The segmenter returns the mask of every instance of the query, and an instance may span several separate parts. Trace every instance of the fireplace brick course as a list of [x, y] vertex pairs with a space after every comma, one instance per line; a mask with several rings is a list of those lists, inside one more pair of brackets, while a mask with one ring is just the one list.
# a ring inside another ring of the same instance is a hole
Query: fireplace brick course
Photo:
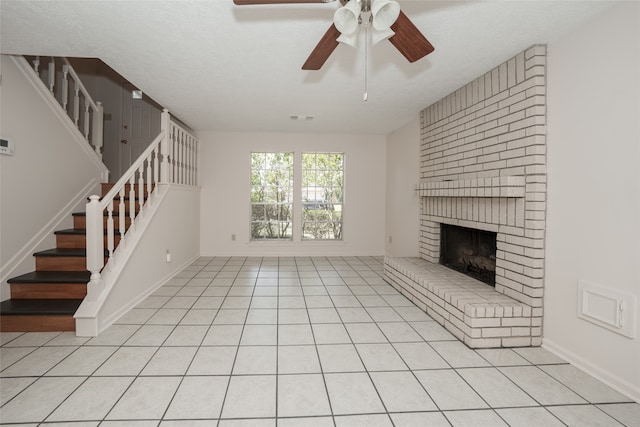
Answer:
[[[421, 113], [420, 183], [415, 188], [421, 199], [419, 256], [426, 261], [437, 264], [439, 257], [441, 223], [497, 232], [496, 284], [494, 292], [528, 308], [529, 325], [508, 325], [512, 320], [492, 331], [495, 337], [483, 337], [461, 325], [471, 326], [473, 321], [456, 325], [458, 336], [462, 330], [470, 341], [486, 338], [479, 346], [501, 346], [540, 345], [542, 333], [542, 304], [544, 277], [546, 206], [546, 46], [536, 45], [519, 54], [425, 109]], [[440, 323], [453, 325], [459, 314], [439, 305]], [[452, 271], [452, 278], [465, 276]], [[396, 278], [396, 286], [402, 288]]]

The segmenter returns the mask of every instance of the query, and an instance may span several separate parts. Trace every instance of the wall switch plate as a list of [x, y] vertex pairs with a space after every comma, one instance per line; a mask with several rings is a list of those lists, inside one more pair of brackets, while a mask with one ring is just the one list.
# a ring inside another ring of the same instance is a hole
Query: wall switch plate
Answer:
[[13, 155], [15, 150], [14, 144], [12, 139], [4, 137], [0, 138], [0, 154], [11, 155]]

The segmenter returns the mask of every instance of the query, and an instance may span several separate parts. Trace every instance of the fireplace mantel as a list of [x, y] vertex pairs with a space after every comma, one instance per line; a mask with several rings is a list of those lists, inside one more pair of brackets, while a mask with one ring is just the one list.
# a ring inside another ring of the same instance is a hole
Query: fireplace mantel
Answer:
[[457, 180], [430, 182], [424, 182], [416, 185], [416, 191], [419, 196], [424, 197], [475, 197], [492, 198], [496, 197], [519, 198], [525, 197], [525, 176], [504, 176], [498, 177], [481, 179]]

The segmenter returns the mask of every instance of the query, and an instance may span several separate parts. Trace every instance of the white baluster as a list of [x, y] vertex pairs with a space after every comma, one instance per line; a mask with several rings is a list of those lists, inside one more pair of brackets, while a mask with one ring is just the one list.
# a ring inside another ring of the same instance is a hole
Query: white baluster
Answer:
[[173, 185], [176, 181], [176, 157], [178, 141], [176, 137], [176, 132], [177, 132], [174, 126], [171, 130], [171, 164], [170, 162], [171, 168], [171, 182]]
[[179, 157], [180, 161], [179, 166], [179, 183], [182, 184], [184, 183], [184, 152], [185, 142], [184, 140], [185, 136], [183, 132], [181, 132], [180, 136]]
[[96, 102], [96, 108], [93, 112], [92, 130], [91, 132], [92, 140], [92, 144], [96, 153], [102, 159], [103, 139], [103, 131], [104, 109], [101, 102]]
[[200, 183], [199, 176], [200, 165], [199, 156], [199, 151], [200, 153], [199, 146], [200, 145], [199, 141], [196, 141], [196, 150], [197, 158], [196, 165], [195, 184], [197, 186], [199, 186], [199, 181]]
[[180, 131], [176, 128], [175, 145], [175, 151], [174, 174], [174, 183], [180, 184], [180, 169], [181, 155], [180, 157], [181, 151], [181, 135]]
[[182, 184], [186, 184], [187, 173], [188, 163], [188, 140], [189, 136], [188, 136], [185, 131], [184, 135], [183, 150], [183, 156], [182, 177]]
[[144, 187], [145, 189], [144, 182], [144, 161], [140, 166], [138, 172], [139, 181], [138, 182], [138, 201], [141, 213], [144, 202]]
[[80, 108], [80, 99], [79, 94], [80, 90], [78, 82], [74, 79], [74, 116], [73, 116], [76, 127], [78, 127], [80, 114], [79, 110]]
[[172, 137], [171, 172], [171, 183], [177, 183], [177, 178], [176, 180], [177, 174], [176, 167], [178, 159], [177, 160], [178, 144], [177, 129], [174, 127], [172, 131]]
[[179, 157], [180, 149], [180, 131], [176, 128], [174, 136], [174, 160], [173, 164], [174, 168], [173, 169], [173, 183], [179, 183], [179, 169], [180, 155]]
[[194, 137], [194, 147], [193, 151], [194, 151], [193, 172], [192, 183], [193, 186], [197, 186], [197, 175], [198, 155], [198, 142]]
[[130, 228], [134, 226], [135, 210], [135, 202], [136, 204], [135, 195], [136, 197], [135, 190], [135, 171], [131, 176], [129, 180], [130, 191], [129, 192], [129, 203], [130, 207], [129, 210], [130, 224]]
[[84, 136], [87, 141], [89, 141], [90, 120], [90, 106], [87, 101], [86, 96], [85, 97], [85, 101], [84, 122]]
[[36, 56], [33, 62], [34, 68], [34, 70], [39, 77], [39, 70], [40, 60], [39, 56]]
[[63, 68], [62, 85], [62, 106], [66, 113], [67, 110], [68, 98], [68, 74], [69, 68], [67, 64], [64, 64], [62, 70]]
[[124, 186], [120, 189], [119, 196], [119, 220], [118, 231], [120, 236], [119, 247], [120, 245], [124, 246], [125, 240], [126, 225], [125, 224], [126, 215], [125, 194], [125, 188]]
[[151, 152], [147, 158], [146, 161], [147, 165], [146, 174], [146, 190], [147, 195], [150, 195], [152, 191], [152, 179], [153, 175], [152, 166], [152, 160], [153, 152]]
[[192, 144], [191, 137], [187, 135], [187, 144], [186, 169], [185, 184], [190, 186], [191, 182], [191, 175], [192, 153]]
[[190, 143], [189, 148], [189, 161], [188, 180], [187, 184], [193, 186], [193, 173], [195, 157], [194, 156], [194, 142], [193, 138], [189, 138]]
[[113, 255], [114, 245], [114, 229], [113, 208], [114, 204], [113, 199], [109, 201], [107, 208], [108, 217], [107, 215], [107, 240], [108, 258], [111, 259]]
[[161, 115], [161, 130], [163, 134], [163, 138], [160, 145], [160, 151], [162, 155], [162, 161], [160, 177], [160, 182], [170, 182], [170, 153], [172, 145], [171, 136], [171, 128], [170, 115], [167, 109], [164, 109]]
[[55, 62], [54, 57], [51, 57], [48, 67], [48, 78], [49, 88], [52, 94], [53, 92], [54, 94], [55, 80]]
[[195, 138], [191, 138], [191, 167], [189, 170], [189, 185], [194, 186], [196, 185], [196, 177], [195, 173], [196, 169], [196, 142]]
[[190, 176], [190, 185], [194, 186], [195, 184], [194, 174], [195, 168], [196, 157], [195, 154], [195, 139], [191, 138], [191, 155]]
[[154, 178], [153, 180], [155, 185], [157, 185], [159, 181], [159, 172], [160, 174], [159, 167], [159, 147], [156, 147], [153, 152], [154, 160], [154, 164], [153, 168], [154, 174]]
[[87, 289], [87, 298], [91, 301], [96, 301], [102, 291], [101, 286], [101, 277], [100, 272], [104, 266], [103, 231], [103, 213], [101, 209], [100, 197], [96, 195], [92, 195], [89, 202], [86, 206], [86, 248], [87, 270], [91, 272], [90, 283]]

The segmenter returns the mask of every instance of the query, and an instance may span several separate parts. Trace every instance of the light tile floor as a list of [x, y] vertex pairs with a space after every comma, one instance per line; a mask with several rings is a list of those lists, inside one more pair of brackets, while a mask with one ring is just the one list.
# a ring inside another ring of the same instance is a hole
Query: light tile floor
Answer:
[[621, 426], [640, 426], [640, 406], [542, 348], [470, 350], [383, 281], [382, 259], [369, 257], [223, 258], [199, 258], [96, 338], [78, 338], [72, 333], [0, 333], [0, 420], [1, 424], [97, 426], [310, 426]]

